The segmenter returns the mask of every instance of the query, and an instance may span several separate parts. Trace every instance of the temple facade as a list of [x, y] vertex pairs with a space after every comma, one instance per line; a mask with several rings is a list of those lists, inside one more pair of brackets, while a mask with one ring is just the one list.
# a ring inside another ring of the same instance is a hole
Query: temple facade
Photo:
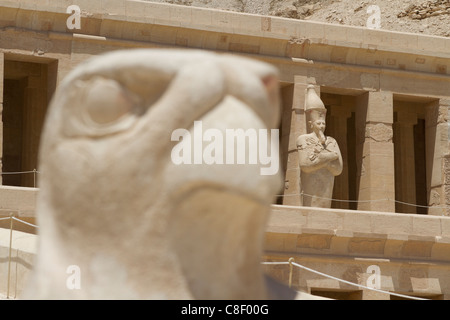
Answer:
[[[282, 111], [280, 127], [280, 169], [285, 182], [276, 196], [266, 232], [263, 262], [273, 262], [265, 266], [267, 273], [297, 290], [336, 299], [408, 299], [404, 296], [431, 299], [450, 299], [450, 38], [439, 37], [297, 20], [167, 4], [128, 0], [102, 1], [79, 0], [70, 9], [65, 1], [20, 0], [16, 2], [0, 0], [0, 91], [1, 117], [0, 154], [1, 158], [0, 217], [13, 215], [35, 225], [35, 202], [39, 184], [38, 147], [46, 109], [58, 83], [78, 64], [93, 56], [112, 50], [139, 48], [187, 48], [232, 53], [267, 62], [279, 68]], [[305, 99], [308, 86], [313, 86], [326, 108], [326, 135], [333, 137], [339, 145], [343, 163], [342, 173], [335, 178], [330, 208], [304, 207], [302, 201], [302, 185], [296, 141], [299, 136], [308, 132], [305, 110]], [[16, 266], [10, 280], [19, 296], [25, 275], [32, 267], [32, 249], [29, 257], [15, 260]], [[15, 231], [33, 235], [38, 232], [32, 225], [14, 223]], [[0, 276], [6, 277], [7, 263], [0, 262]], [[2, 262], [9, 252], [4, 244], [0, 251]], [[9, 220], [0, 220], [0, 228], [9, 229]], [[6, 292], [5, 284], [0, 281], [0, 292]], [[296, 265], [280, 264], [291, 259]], [[16, 247], [16, 254], [27, 256]]]

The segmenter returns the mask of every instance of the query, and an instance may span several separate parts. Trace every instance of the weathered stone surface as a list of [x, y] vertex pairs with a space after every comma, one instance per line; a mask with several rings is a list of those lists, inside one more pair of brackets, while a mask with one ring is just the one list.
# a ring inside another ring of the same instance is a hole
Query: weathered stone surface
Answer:
[[383, 123], [379, 123], [375, 124], [368, 124], [366, 127], [366, 138], [368, 138], [372, 139], [377, 142], [387, 142], [392, 141], [393, 135], [393, 133], [392, 126], [389, 126]]

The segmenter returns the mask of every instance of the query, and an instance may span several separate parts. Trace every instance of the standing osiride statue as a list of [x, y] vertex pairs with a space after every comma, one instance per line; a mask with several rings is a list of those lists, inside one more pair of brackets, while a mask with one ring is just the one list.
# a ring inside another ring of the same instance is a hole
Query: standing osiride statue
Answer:
[[302, 203], [303, 206], [330, 208], [334, 183], [334, 178], [342, 173], [343, 163], [341, 153], [338, 145], [335, 139], [324, 134], [326, 124], [325, 119], [327, 111], [323, 103], [315, 91], [314, 86], [310, 85], [307, 89], [305, 105], [305, 112], [311, 132], [299, 136], [296, 142], [299, 155], [299, 159]]

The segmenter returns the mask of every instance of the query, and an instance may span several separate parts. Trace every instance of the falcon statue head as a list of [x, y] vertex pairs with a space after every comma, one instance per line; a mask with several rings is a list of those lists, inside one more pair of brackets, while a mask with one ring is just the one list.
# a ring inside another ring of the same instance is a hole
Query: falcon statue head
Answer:
[[[171, 138], [174, 131], [181, 128], [195, 137], [194, 123], [201, 123], [203, 132], [212, 128], [216, 139], [230, 129], [261, 130], [279, 129], [279, 104], [277, 71], [272, 65], [238, 56], [194, 50], [137, 49], [111, 52], [95, 57], [80, 64], [60, 83], [49, 107], [42, 137], [39, 162], [40, 175], [37, 220], [40, 226], [38, 255], [25, 297], [41, 299], [261, 299], [273, 297], [260, 265], [263, 248], [265, 226], [272, 201], [281, 184], [280, 174], [262, 175], [260, 170], [264, 163], [202, 163], [181, 164], [172, 162], [173, 149], [179, 144], [188, 142], [189, 134], [175, 141]], [[213, 142], [202, 136], [203, 146], [191, 145], [194, 158]]]

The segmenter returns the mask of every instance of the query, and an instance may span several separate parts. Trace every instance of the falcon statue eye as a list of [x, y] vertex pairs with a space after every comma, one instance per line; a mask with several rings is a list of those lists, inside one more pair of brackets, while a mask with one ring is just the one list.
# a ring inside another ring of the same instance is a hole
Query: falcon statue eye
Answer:
[[69, 90], [67, 101], [63, 102], [65, 106], [63, 119], [65, 123], [60, 130], [68, 137], [100, 137], [125, 131], [131, 128], [145, 112], [141, 101], [138, 96], [116, 80], [99, 76], [81, 80], [76, 80]]
[[120, 84], [113, 80], [101, 78], [98, 78], [93, 80], [89, 88], [87, 88], [85, 111], [89, 119], [98, 125], [106, 125], [111, 124], [119, 120], [128, 114], [133, 110], [134, 103], [130, 96]]

